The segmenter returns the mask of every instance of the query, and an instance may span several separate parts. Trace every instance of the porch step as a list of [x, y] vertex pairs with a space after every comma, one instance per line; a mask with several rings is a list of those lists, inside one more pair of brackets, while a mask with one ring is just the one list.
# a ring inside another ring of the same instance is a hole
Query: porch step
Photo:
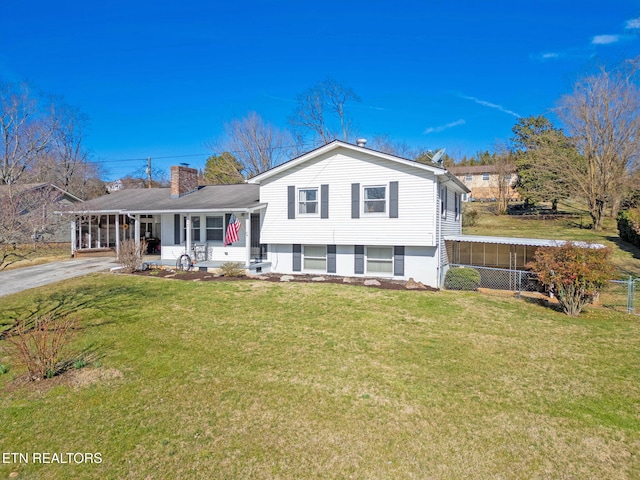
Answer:
[[115, 256], [115, 249], [107, 247], [102, 248], [88, 248], [77, 250], [75, 250], [74, 254], [74, 258], [85, 257], [104, 257]]

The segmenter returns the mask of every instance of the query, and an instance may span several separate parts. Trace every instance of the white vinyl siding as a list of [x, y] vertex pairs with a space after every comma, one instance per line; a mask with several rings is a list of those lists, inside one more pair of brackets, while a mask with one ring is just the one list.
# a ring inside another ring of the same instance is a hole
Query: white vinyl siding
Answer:
[[[263, 180], [260, 189], [260, 202], [267, 204], [261, 234], [261, 242], [267, 244], [307, 244], [311, 241], [316, 244], [361, 245], [396, 245], [414, 246], [435, 245], [436, 226], [435, 217], [438, 205], [433, 202], [437, 196], [435, 175], [430, 171], [380, 158], [364, 152], [354, 152], [337, 149]], [[328, 219], [323, 219], [321, 229], [317, 217], [309, 215], [297, 215], [295, 219], [288, 220], [288, 186], [295, 185], [298, 190], [318, 184], [329, 184], [330, 215]], [[360, 184], [360, 212], [364, 210], [364, 187], [375, 186], [385, 186], [385, 202], [389, 202], [389, 184], [393, 181], [398, 181], [398, 218], [388, 218], [389, 205], [385, 205], [386, 213], [363, 215], [357, 219], [351, 218], [351, 195], [353, 182]]]

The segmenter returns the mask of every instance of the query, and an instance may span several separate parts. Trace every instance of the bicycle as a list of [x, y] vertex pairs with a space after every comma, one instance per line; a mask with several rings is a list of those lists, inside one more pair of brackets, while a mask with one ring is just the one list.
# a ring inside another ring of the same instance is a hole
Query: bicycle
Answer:
[[193, 267], [193, 263], [191, 257], [187, 254], [185, 249], [185, 251], [177, 258], [176, 263], [176, 269], [180, 271], [190, 271]]

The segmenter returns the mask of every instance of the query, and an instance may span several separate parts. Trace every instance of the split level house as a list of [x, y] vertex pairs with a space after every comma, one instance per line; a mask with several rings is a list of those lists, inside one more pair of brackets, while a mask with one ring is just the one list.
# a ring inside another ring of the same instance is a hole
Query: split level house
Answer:
[[[147, 239], [150, 251], [159, 253], [161, 262], [174, 262], [183, 253], [188, 253], [200, 268], [215, 268], [226, 262], [240, 262], [253, 272], [301, 273], [331, 275], [385, 277], [404, 280], [411, 278], [433, 287], [439, 287], [448, 261], [444, 237], [461, 235], [461, 197], [470, 191], [459, 179], [442, 167], [428, 165], [339, 141], [334, 141], [253, 177], [245, 184], [231, 185], [197, 186], [197, 170], [183, 166], [171, 167], [171, 188], [120, 190], [83, 204], [82, 210], [78, 210], [72, 224], [72, 250], [117, 247], [124, 238]], [[229, 244], [225, 240], [229, 224], [236, 221], [240, 224], [237, 240]]]

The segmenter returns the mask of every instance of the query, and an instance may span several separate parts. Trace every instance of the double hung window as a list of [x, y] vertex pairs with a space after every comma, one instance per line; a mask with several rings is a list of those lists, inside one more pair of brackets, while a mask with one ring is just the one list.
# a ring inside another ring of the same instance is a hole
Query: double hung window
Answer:
[[303, 264], [303, 268], [306, 272], [307, 270], [327, 272], [327, 251], [326, 246], [304, 246], [303, 256], [304, 255]]
[[368, 187], [364, 187], [364, 213], [386, 213], [386, 186], [370, 186]]
[[222, 216], [206, 216], [206, 241], [217, 241], [222, 242], [224, 237], [224, 221]]
[[367, 247], [366, 252], [366, 270], [367, 274], [393, 274], [393, 248], [389, 247]]
[[317, 215], [319, 211], [318, 206], [318, 188], [307, 188], [305, 189], [300, 189], [298, 192], [299, 199], [299, 203], [298, 213], [304, 215]]

